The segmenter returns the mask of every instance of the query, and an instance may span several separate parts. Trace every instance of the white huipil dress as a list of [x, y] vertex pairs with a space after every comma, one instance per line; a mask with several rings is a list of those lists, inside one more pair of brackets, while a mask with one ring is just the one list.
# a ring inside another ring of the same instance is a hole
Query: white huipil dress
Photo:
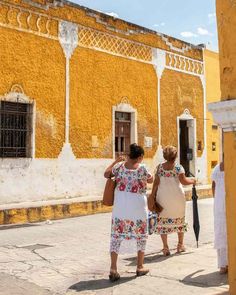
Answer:
[[156, 197], [157, 202], [163, 207], [163, 211], [158, 215], [156, 228], [154, 233], [161, 234], [169, 234], [175, 232], [181, 233], [187, 231], [187, 224], [185, 221], [185, 207], [186, 203], [185, 198], [185, 194], [182, 185], [179, 180], [179, 175], [185, 173], [184, 169], [180, 164], [175, 164], [173, 170], [165, 170], [162, 164], [159, 164], [157, 171], [157, 175], [159, 176], [160, 180]]
[[224, 173], [225, 172], [220, 170], [220, 164], [217, 164], [212, 173], [212, 179], [215, 183], [215, 187], [214, 210], [214, 230], [215, 236], [214, 243], [214, 247], [217, 251], [218, 259], [218, 267], [224, 267], [228, 265], [227, 252], [227, 237], [226, 218], [225, 195], [225, 190]]
[[147, 180], [151, 175], [143, 164], [140, 164], [138, 168], [134, 170], [127, 169], [124, 163], [118, 163], [113, 167], [112, 172], [116, 180], [116, 185], [114, 203], [112, 214], [111, 237], [110, 252], [121, 253], [123, 254], [128, 253], [133, 253], [139, 251], [145, 252], [147, 236], [148, 238], [147, 225], [147, 221], [148, 213], [146, 193], [147, 187]]

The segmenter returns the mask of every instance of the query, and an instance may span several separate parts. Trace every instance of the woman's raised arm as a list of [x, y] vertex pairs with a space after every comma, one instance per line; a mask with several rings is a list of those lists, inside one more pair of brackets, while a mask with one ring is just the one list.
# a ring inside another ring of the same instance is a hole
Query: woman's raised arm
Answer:
[[124, 161], [124, 156], [121, 156], [117, 158], [112, 164], [107, 167], [104, 173], [104, 177], [106, 178], [110, 178], [114, 176], [112, 173], [112, 169], [114, 166], [115, 165], [120, 162]]

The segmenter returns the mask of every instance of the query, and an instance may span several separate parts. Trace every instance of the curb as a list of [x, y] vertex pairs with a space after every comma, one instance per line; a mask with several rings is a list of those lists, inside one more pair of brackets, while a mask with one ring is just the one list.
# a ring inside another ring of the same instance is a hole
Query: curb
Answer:
[[[107, 213], [112, 211], [112, 207], [108, 207], [103, 205], [101, 200], [94, 200], [96, 201], [72, 202], [73, 203], [60, 204], [46, 205], [23, 208], [1, 209], [0, 212], [0, 225], [19, 224], [32, 223], [36, 222], [40, 222], [48, 220], [55, 220], [67, 218], [76, 217], [95, 214], [100, 213]], [[199, 199], [210, 198], [212, 195], [211, 189], [207, 188], [197, 190]], [[192, 194], [191, 189], [185, 192], [187, 202], [188, 201], [191, 200], [191, 196]]]

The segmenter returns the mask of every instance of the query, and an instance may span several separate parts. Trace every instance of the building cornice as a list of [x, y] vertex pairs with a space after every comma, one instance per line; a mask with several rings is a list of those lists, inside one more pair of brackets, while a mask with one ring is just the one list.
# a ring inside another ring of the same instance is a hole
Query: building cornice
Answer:
[[236, 99], [232, 100], [229, 100], [218, 102], [208, 104], [208, 110], [212, 113], [214, 121], [226, 132], [235, 131], [236, 129]]

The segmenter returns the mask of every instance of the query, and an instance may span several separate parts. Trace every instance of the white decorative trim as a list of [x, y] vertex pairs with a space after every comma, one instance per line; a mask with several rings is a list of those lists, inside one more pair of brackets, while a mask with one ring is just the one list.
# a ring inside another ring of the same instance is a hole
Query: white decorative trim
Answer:
[[184, 53], [185, 53], [185, 51], [191, 50], [193, 46], [189, 45], [186, 45], [181, 48], [180, 48], [173, 46], [173, 44], [167, 39], [169, 38], [163, 35], [164, 34], [159, 34], [164, 42], [165, 42], [166, 45], [169, 46], [170, 49], [177, 52]]
[[166, 52], [163, 50], [155, 48], [153, 48], [152, 51], [152, 62], [157, 74], [158, 78], [161, 78], [166, 65]]
[[66, 95], [65, 99], [66, 101], [65, 106], [66, 104], [65, 111], [65, 143], [61, 153], [59, 157], [64, 157], [64, 153], [65, 154], [65, 158], [72, 158], [74, 157], [72, 149], [69, 143], [70, 115], [70, 59], [75, 49], [78, 45], [78, 27], [76, 24], [64, 21], [59, 22], [59, 40], [64, 52], [66, 60], [66, 75], [65, 79], [66, 87]]
[[58, 19], [50, 17], [46, 14], [39, 13], [35, 11], [24, 8], [23, 7], [7, 3], [3, 1], [0, 1], [0, 8], [2, 7], [7, 10], [5, 20], [3, 17], [0, 22], [0, 26], [3, 27], [16, 30], [23, 32], [31, 33], [35, 35], [55, 40], [58, 40], [56, 33], [52, 31], [51, 27], [53, 27], [52, 23], [58, 24]]
[[161, 102], [160, 104], [161, 98], [161, 90], [160, 92], [161, 85], [160, 81], [164, 70], [166, 65], [166, 52], [163, 50], [155, 48], [153, 48], [152, 51], [152, 61], [154, 68], [156, 72], [158, 84], [157, 87], [157, 102], [158, 122], [158, 145], [161, 146]]
[[70, 143], [64, 143], [62, 150], [59, 155], [58, 158], [60, 160], [61, 160], [63, 165], [66, 165], [68, 161], [72, 161], [76, 160], [76, 158], [74, 154]]
[[214, 121], [222, 128], [224, 132], [231, 132], [236, 130], [236, 99], [232, 100], [228, 100], [219, 102], [211, 103], [208, 104], [208, 111], [212, 113]]
[[103, 52], [117, 56], [124, 57], [132, 60], [136, 60], [140, 62], [148, 63], [150, 64], [152, 60], [152, 47], [145, 45], [145, 44], [123, 38], [104, 32], [94, 29], [79, 25], [79, 46]]
[[173, 70], [187, 74], [191, 74], [191, 75], [200, 77], [204, 75], [204, 63], [201, 61], [194, 59], [181, 55], [170, 52], [166, 52], [166, 68], [172, 70]]
[[137, 110], [132, 107], [129, 103], [127, 98], [125, 96], [121, 101], [121, 103], [117, 105], [112, 107], [112, 144], [113, 154], [113, 158], [115, 158], [115, 112], [126, 112], [131, 113], [131, 144], [133, 143], [137, 143], [138, 141], [137, 122]]
[[196, 118], [193, 117], [188, 109], [185, 109], [183, 113], [179, 116], [177, 118], [177, 130], [178, 150], [178, 161], [180, 164], [180, 132], [179, 123], [182, 119], [183, 120], [190, 122], [189, 125], [189, 149], [190, 147], [193, 151], [193, 160], [189, 161], [190, 168], [190, 172], [194, 175], [197, 176], [196, 162], [197, 158], [197, 154], [196, 141], [197, 137], [196, 126]]
[[59, 41], [62, 47], [66, 58], [70, 59], [75, 49], [78, 45], [78, 26], [75, 24], [70, 22], [64, 21], [60, 21], [59, 24]]
[[[31, 157], [29, 158], [35, 158], [35, 145], [36, 117], [36, 101], [30, 98], [25, 94], [22, 86], [18, 84], [14, 84], [11, 88], [11, 91], [1, 96], [0, 97], [0, 101], [18, 102], [21, 103], [31, 104], [32, 110], [32, 123], [31, 128], [32, 126], [31, 143]], [[17, 159], [12, 159], [12, 161], [15, 161]]]

